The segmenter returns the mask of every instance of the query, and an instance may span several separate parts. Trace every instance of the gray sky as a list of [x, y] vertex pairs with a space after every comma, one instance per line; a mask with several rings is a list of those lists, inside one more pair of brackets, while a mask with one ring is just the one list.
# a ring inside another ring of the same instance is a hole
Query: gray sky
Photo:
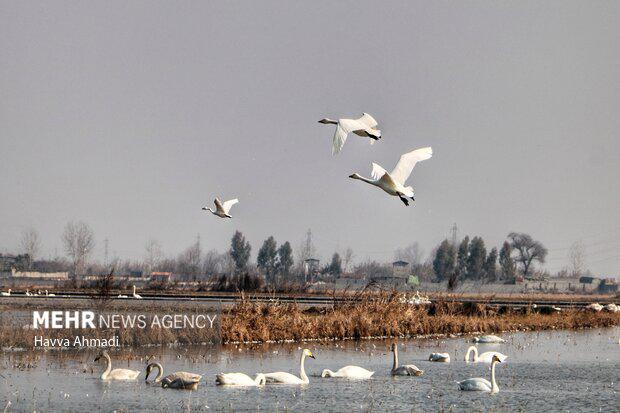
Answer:
[[[61, 252], [60, 235], [67, 220], [85, 220], [97, 235], [97, 259], [103, 256], [103, 238], [109, 238], [111, 254], [141, 259], [147, 238], [157, 238], [171, 255], [180, 252], [200, 234], [204, 248], [226, 249], [235, 228], [245, 233], [256, 251], [269, 234], [298, 246], [307, 228], [312, 228], [320, 255], [325, 259], [336, 248], [353, 247], [357, 259], [391, 259], [395, 249], [417, 240], [427, 253], [458, 224], [460, 234], [482, 235], [489, 246], [499, 245], [510, 231], [529, 232], [550, 249], [548, 269], [561, 269], [571, 243], [581, 239], [586, 246], [588, 266], [598, 273], [620, 274], [619, 205], [620, 115], [620, 2], [521, 1], [517, 2], [355, 2], [221, 2], [0, 2], [0, 139], [3, 157], [0, 163], [0, 251], [14, 252], [22, 229], [31, 226], [40, 231], [46, 254]], [[430, 144], [436, 156], [416, 166], [411, 179], [418, 200], [412, 208], [370, 186], [347, 178], [353, 171], [368, 176], [372, 160], [391, 170], [401, 153]], [[374, 146], [352, 135], [339, 157], [330, 156], [333, 127], [316, 123], [321, 117], [356, 117], [363, 111], [371, 113], [380, 123], [384, 138]], [[220, 220], [199, 210], [216, 196], [240, 198], [232, 220]]]

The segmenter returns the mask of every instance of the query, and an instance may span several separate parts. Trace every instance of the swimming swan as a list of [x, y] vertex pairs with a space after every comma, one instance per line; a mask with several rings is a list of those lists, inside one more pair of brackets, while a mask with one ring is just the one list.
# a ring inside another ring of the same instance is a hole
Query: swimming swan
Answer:
[[149, 363], [146, 369], [145, 381], [147, 381], [151, 371], [155, 368], [159, 369], [157, 375], [153, 382], [157, 383], [161, 382], [161, 386], [164, 388], [179, 389], [196, 390], [201, 379], [202, 379], [202, 375], [180, 371], [170, 374], [162, 378], [163, 374], [163, 368], [161, 364], [157, 363]]
[[399, 197], [404, 204], [409, 205], [408, 197], [415, 201], [413, 188], [410, 186], [405, 187], [406, 182], [417, 162], [432, 158], [433, 152], [431, 147], [426, 147], [418, 149], [402, 155], [393, 171], [389, 173], [376, 163], [372, 163], [372, 179], [365, 178], [356, 173], [349, 176], [349, 178], [360, 180], [377, 187], [381, 189], [390, 195]]
[[429, 361], [436, 362], [442, 362], [449, 363], [450, 361], [450, 357], [449, 353], [431, 353], [429, 357]]
[[7, 289], [9, 290], [6, 292], [0, 292], [0, 295], [3, 296], [10, 296], [11, 294], [11, 289]]
[[255, 379], [253, 379], [249, 376], [243, 373], [221, 373], [216, 375], [216, 383], [219, 385], [244, 386], [261, 386], [266, 383], [266, 379], [264, 374], [260, 373], [257, 374]]
[[374, 371], [370, 371], [361, 367], [349, 365], [341, 368], [335, 372], [328, 369], [323, 370], [321, 377], [325, 378], [326, 377], [348, 378], [351, 379], [367, 379], [371, 377], [374, 373]]
[[394, 354], [393, 359], [393, 366], [391, 372], [392, 375], [407, 376], [421, 376], [424, 372], [415, 366], [416, 365], [411, 364], [400, 366], [398, 364], [398, 347], [396, 343], [391, 344], [391, 350]]
[[111, 365], [111, 359], [106, 350], [101, 353], [94, 360], [95, 362], [100, 360], [103, 356], [106, 359], [107, 363], [106, 369], [104, 371], [101, 376], [101, 380], [135, 380], [141, 372], [137, 371], [128, 369], [116, 369], [112, 370]]
[[475, 337], [473, 338], [473, 342], [480, 343], [503, 343], [506, 341], [505, 340], [495, 335], [482, 335], [484, 336]]
[[229, 213], [232, 206], [239, 202], [238, 199], [234, 199], [226, 201], [223, 203], [218, 199], [220, 198], [215, 198], [214, 203], [216, 207], [216, 210], [212, 210], [211, 208], [205, 206], [201, 210], [209, 211], [213, 214], [221, 218], [233, 218]]
[[500, 359], [494, 355], [492, 359], [491, 376], [491, 382], [483, 378], [472, 378], [457, 382], [459, 386], [460, 390], [467, 391], [482, 391], [494, 393], [499, 393], [499, 388], [495, 380], [495, 367], [497, 363], [501, 363]]
[[306, 356], [315, 359], [311, 351], [307, 349], [304, 349], [301, 354], [300, 361], [300, 377], [297, 377], [287, 372], [279, 372], [269, 373], [265, 374], [266, 383], [271, 384], [308, 384], [309, 380], [305, 372], [304, 365], [304, 361]]
[[349, 133], [353, 133], [359, 136], [371, 138], [371, 145], [375, 141], [381, 138], [381, 130], [376, 129], [377, 123], [375, 119], [370, 115], [364, 112], [361, 117], [357, 119], [339, 119], [338, 121], [325, 118], [317, 122], [324, 124], [332, 124], [337, 125], [332, 144], [332, 155], [338, 154], [341, 150], [345, 143]]
[[136, 287], [137, 286], [133, 285], [133, 292], [132, 297], [135, 299], [142, 299], [142, 295], [141, 297], [140, 295], [136, 293]]
[[469, 362], [471, 352], [473, 352], [473, 362], [491, 363], [494, 356], [498, 358], [501, 362], [505, 362], [507, 356], [499, 352], [491, 351], [484, 352], [479, 355], [476, 346], [470, 346], [467, 351], [465, 358], [465, 362]]

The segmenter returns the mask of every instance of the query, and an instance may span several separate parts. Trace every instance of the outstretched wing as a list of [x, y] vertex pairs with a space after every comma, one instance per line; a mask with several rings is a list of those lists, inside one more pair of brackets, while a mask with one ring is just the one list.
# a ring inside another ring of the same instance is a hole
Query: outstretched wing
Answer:
[[370, 115], [366, 113], [363, 113], [361, 117], [355, 120], [365, 125], [367, 128], [374, 129], [378, 124], [376, 120]]
[[410, 175], [417, 162], [431, 158], [433, 153], [431, 147], [427, 147], [418, 149], [402, 155], [399, 160], [396, 166], [390, 175], [391, 175], [393, 179], [403, 185]]
[[336, 130], [333, 138], [332, 155], [336, 155], [340, 152], [346, 141], [348, 134], [350, 131], [339, 122], [336, 128]]
[[224, 212], [228, 214], [231, 208], [234, 204], [238, 203], [238, 199], [233, 199], [225, 202], [224, 201], [223, 208]]
[[375, 163], [372, 163], [372, 168], [371, 177], [376, 180], [380, 179], [387, 171], [379, 165]]
[[223, 211], [223, 207], [221, 201], [220, 202], [219, 198], [215, 198], [214, 202], [217, 211]]

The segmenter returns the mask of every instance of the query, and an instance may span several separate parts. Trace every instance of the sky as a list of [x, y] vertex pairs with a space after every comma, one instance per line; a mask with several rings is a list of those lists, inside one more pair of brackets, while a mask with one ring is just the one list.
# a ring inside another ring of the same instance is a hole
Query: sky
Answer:
[[[0, 252], [16, 252], [22, 230], [32, 227], [40, 232], [45, 256], [63, 253], [60, 236], [67, 221], [81, 220], [93, 227], [97, 243], [94, 258], [103, 259], [104, 239], [108, 239], [110, 256], [141, 259], [147, 239], [157, 239], [168, 254], [174, 257], [200, 236], [203, 249], [227, 250], [234, 230], [241, 230], [253, 245], [253, 260], [263, 240], [272, 234], [279, 243], [289, 239], [295, 250], [310, 227], [320, 256], [324, 261], [336, 250], [352, 247], [356, 261], [393, 259], [394, 250], [417, 241], [427, 254], [458, 225], [458, 235], [483, 236], [488, 248], [501, 245], [510, 231], [528, 232], [550, 249], [546, 268], [554, 272], [567, 265], [568, 248], [578, 240], [585, 246], [587, 266], [598, 275], [620, 275], [620, 144], [617, 137], [620, 129], [620, 1], [528, 1], [510, 2], [358, 1], [214, 1], [0, 2], [0, 189]], [[410, 208], [372, 186], [347, 178], [353, 171], [369, 177], [373, 160], [390, 171], [403, 152], [432, 145], [434, 157], [417, 165], [409, 181], [416, 191], [416, 201]], [[365, 111], [377, 118], [384, 137], [375, 146], [352, 134], [339, 156], [330, 155], [333, 126], [316, 123], [320, 118], [356, 118]], [[216, 197], [241, 200], [232, 210], [234, 219], [225, 221], [200, 210]]]

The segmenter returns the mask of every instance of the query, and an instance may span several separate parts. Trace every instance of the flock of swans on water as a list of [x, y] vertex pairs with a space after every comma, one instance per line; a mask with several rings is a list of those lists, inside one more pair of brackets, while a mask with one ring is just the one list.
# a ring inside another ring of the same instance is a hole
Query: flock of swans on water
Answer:
[[[299, 367], [299, 376], [283, 371], [256, 374], [255, 379], [242, 372], [222, 373], [217, 374], [215, 381], [216, 385], [233, 386], [260, 386], [273, 384], [306, 385], [310, 382], [305, 370], [305, 357], [316, 359], [310, 349], [303, 349], [300, 356]], [[489, 351], [479, 354], [476, 346], [470, 346], [465, 356], [465, 361], [470, 363], [470, 356], [473, 352], [472, 363], [491, 363], [491, 374], [490, 381], [484, 378], [471, 378], [457, 382], [459, 389], [465, 391], [481, 391], [493, 393], [499, 392], [499, 388], [495, 379], [495, 365], [506, 361], [507, 356], [499, 352]], [[158, 363], [149, 363], [146, 368], [145, 381], [152, 384], [157, 384], [164, 388], [196, 390], [203, 376], [199, 374], [181, 371], [164, 376], [164, 370], [162, 365]], [[359, 366], [349, 365], [343, 367], [336, 371], [326, 369], [322, 371], [321, 378], [370, 379], [375, 372]], [[112, 369], [111, 357], [104, 351], [94, 360], [106, 359], [106, 367], [101, 376], [101, 380], [136, 380], [140, 374], [139, 370], [123, 369]], [[391, 348], [393, 355], [393, 362], [390, 374], [394, 376], [422, 376], [424, 371], [412, 364], [399, 365], [398, 354], [398, 344], [392, 343]], [[475, 343], [504, 343], [503, 339], [494, 335], [486, 335], [474, 338]], [[428, 360], [434, 362], [450, 363], [450, 355], [446, 353], [431, 353]], [[149, 381], [150, 374], [156, 369], [157, 373], [154, 379]]]
[[[409, 199], [415, 201], [413, 188], [405, 185], [416, 163], [431, 158], [433, 154], [432, 147], [426, 147], [402, 154], [393, 171], [389, 172], [376, 163], [372, 162], [371, 178], [366, 178], [356, 173], [350, 174], [349, 178], [363, 181], [381, 189], [391, 196], [397, 196], [405, 205], [409, 206]], [[352, 133], [361, 137], [370, 138], [371, 145], [381, 138], [381, 131], [377, 129], [378, 123], [371, 115], [364, 113], [357, 119], [344, 119], [334, 120], [327, 118], [322, 119], [318, 123], [337, 125], [333, 138], [332, 147], [332, 154], [335, 155], [339, 153], [344, 145], [349, 134]], [[237, 198], [223, 202], [218, 198], [214, 198], [215, 210], [206, 206], [201, 209], [207, 211], [221, 218], [232, 218], [230, 211], [233, 205], [239, 202]]]

